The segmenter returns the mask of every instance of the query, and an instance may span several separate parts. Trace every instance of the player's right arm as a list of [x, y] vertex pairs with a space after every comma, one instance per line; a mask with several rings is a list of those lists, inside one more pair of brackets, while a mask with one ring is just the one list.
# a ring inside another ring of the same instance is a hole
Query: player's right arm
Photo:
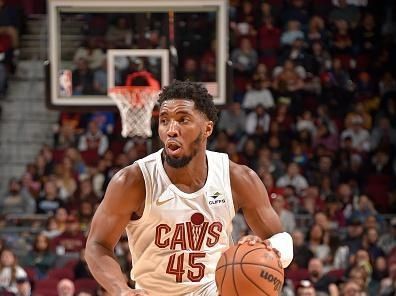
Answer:
[[112, 179], [109, 184], [104, 198], [96, 211], [92, 221], [87, 241], [85, 254], [89, 269], [96, 280], [112, 295], [148, 295], [137, 291], [133, 291], [128, 287], [120, 266], [115, 258], [114, 249], [131, 217], [133, 213], [141, 214], [143, 212], [145, 197], [145, 185], [143, 176], [138, 164], [134, 164], [119, 171]]

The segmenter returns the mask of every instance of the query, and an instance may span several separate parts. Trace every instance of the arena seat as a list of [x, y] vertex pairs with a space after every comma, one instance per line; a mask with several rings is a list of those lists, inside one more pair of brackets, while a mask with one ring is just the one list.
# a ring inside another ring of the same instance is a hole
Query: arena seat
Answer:
[[76, 290], [76, 293], [78, 293], [82, 291], [94, 293], [97, 289], [99, 285], [98, 284], [95, 280], [86, 278], [80, 278], [82, 279], [77, 279], [74, 281]]
[[64, 268], [55, 268], [51, 269], [48, 273], [48, 278], [53, 279], [62, 280], [60, 279], [66, 278], [72, 280], [74, 280], [74, 273], [73, 269], [66, 267], [62, 267]]
[[56, 279], [43, 279], [45, 280], [40, 280], [35, 282], [34, 295], [37, 296], [57, 296], [57, 285], [59, 281]]

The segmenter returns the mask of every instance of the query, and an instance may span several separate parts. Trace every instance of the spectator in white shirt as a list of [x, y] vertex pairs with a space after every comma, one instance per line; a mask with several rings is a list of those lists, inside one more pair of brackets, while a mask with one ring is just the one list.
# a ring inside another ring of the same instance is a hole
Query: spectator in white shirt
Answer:
[[274, 100], [271, 92], [265, 87], [265, 83], [258, 79], [254, 79], [252, 83], [252, 87], [247, 91], [244, 97], [242, 107], [245, 109], [254, 109], [258, 104], [263, 105], [266, 109], [270, 109], [274, 107]]
[[363, 121], [360, 115], [355, 115], [355, 116], [351, 121], [351, 126], [344, 130], [341, 135], [341, 140], [344, 140], [346, 138], [351, 138], [352, 142], [352, 146], [356, 151], [361, 152], [366, 152], [370, 151], [370, 136], [369, 132], [365, 129], [363, 127]]
[[0, 294], [2, 295], [1, 291], [4, 289], [5, 291], [13, 293], [17, 293], [16, 278], [27, 277], [27, 273], [22, 267], [18, 265], [16, 256], [10, 249], [4, 248], [0, 254]]
[[271, 119], [269, 114], [268, 114], [263, 106], [259, 104], [259, 105], [256, 106], [255, 110], [248, 114], [246, 121], [245, 129], [247, 134], [249, 135], [253, 135], [260, 136], [269, 132], [270, 124]]
[[299, 194], [305, 189], [308, 187], [308, 183], [306, 179], [303, 175], [300, 174], [300, 169], [298, 164], [294, 162], [291, 162], [288, 166], [286, 174], [280, 177], [277, 181], [276, 186], [279, 187], [285, 187], [291, 185], [294, 187]]

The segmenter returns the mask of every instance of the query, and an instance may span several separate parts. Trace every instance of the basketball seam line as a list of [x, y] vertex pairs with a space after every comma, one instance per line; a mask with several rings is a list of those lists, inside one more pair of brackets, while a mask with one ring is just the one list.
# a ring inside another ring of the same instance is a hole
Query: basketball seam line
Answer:
[[[253, 249], [247, 252], [242, 256], [241, 261], [242, 262], [243, 262], [244, 258], [249, 254], [254, 251], [258, 249], [262, 249], [260, 248], [256, 248], [254, 249]], [[265, 266], [276, 271], [280, 274], [281, 274], [278, 270], [273, 268], [269, 266]]]
[[224, 267], [232, 265], [252, 265], [265, 267], [277, 272], [280, 275], [284, 276], [283, 274], [276, 269], [270, 266], [256, 263], [250, 263], [240, 262], [238, 263], [231, 263], [223, 265], [217, 268], [216, 271]]
[[[225, 269], [221, 283], [220, 287], [220, 291], [222, 291], [222, 289], [224, 282], [227, 270], [228, 269]], [[225, 261], [227, 265], [227, 261], [228, 262], [226, 253], [224, 253]]]
[[[245, 256], [246, 255], [258, 249], [263, 249], [262, 247], [258, 247], [258, 248], [253, 249], [249, 251], [242, 256], [241, 261], [242, 261]], [[236, 250], [235, 249], [234, 257], [232, 262], [234, 262], [235, 258], [235, 254], [237, 251], [240, 245], [239, 244]], [[215, 269], [217, 270], [223, 267], [223, 266], [227, 266], [228, 265], [226, 262], [226, 264]], [[235, 263], [230, 263], [233, 264]]]
[[265, 292], [267, 291], [265, 291], [253, 281], [251, 279], [245, 272], [243, 269], [242, 265], [241, 267], [241, 270], [244, 275], [248, 281], [249, 281], [261, 291], [266, 295], [269, 296], [271, 296]]
[[[232, 266], [232, 274], [233, 282], [236, 294], [238, 295], [236, 296], [239, 296], [238, 290], [236, 285], [234, 273], [234, 266]], [[241, 245], [238, 245], [236, 250], [235, 250], [232, 262], [236, 261], [235, 260], [235, 258], [239, 248], [240, 248]], [[233, 263], [232, 265], [234, 265]]]

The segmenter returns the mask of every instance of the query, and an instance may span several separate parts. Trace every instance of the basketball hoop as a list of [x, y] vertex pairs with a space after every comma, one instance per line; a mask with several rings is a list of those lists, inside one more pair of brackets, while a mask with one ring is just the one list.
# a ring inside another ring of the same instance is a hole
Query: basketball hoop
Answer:
[[158, 99], [159, 90], [155, 87], [149, 86], [117, 86], [119, 87], [114, 87], [109, 90], [109, 95], [115, 102], [120, 112], [122, 124], [122, 131], [121, 133], [124, 138], [136, 136], [145, 137], [152, 137], [151, 123], [152, 111], [154, 106]]

